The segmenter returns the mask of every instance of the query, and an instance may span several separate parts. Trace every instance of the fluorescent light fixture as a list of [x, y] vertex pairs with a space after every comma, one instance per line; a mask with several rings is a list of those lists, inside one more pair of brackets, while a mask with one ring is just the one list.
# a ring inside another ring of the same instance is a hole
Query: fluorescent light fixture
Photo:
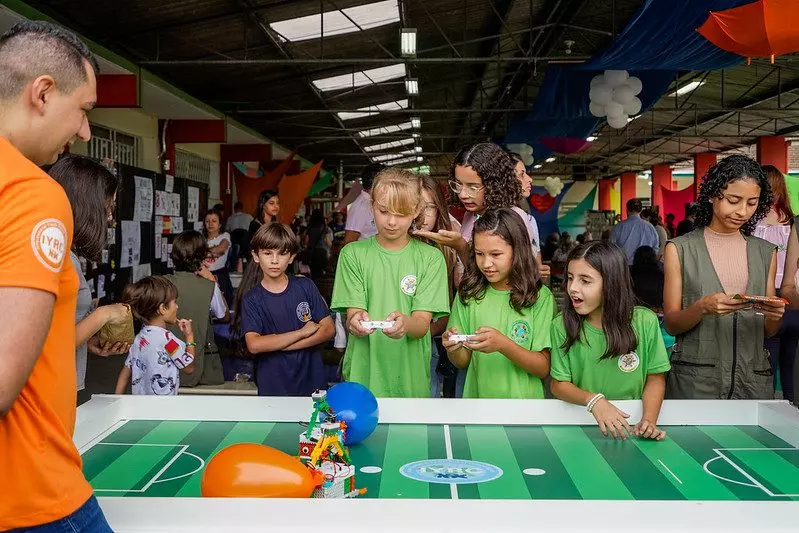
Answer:
[[404, 57], [416, 57], [417, 49], [416, 45], [417, 39], [417, 30], [414, 28], [402, 28], [400, 32], [401, 42], [401, 55]]
[[324, 37], [347, 34], [400, 22], [398, 0], [385, 0], [387, 1], [374, 2], [340, 10], [329, 11], [322, 14], [317, 14], [284, 20], [269, 24], [270, 28], [278, 34], [283, 41], [296, 42]]
[[407, 138], [405, 139], [366, 146], [363, 147], [364, 151], [368, 152], [379, 151], [395, 148], [412, 144], [415, 142], [413, 138]]
[[599, 138], [596, 136], [592, 136], [594, 135], [587, 137], [586, 140], [588, 142], [593, 142], [597, 140]]
[[424, 147], [416, 145], [418, 146], [415, 146], [415, 150], [417, 153], [421, 153], [423, 150], [423, 148]]
[[413, 132], [412, 134], [413, 138], [418, 138], [416, 139], [420, 138], [420, 133], [416, 132]]
[[653, 185], [653, 182], [652, 181], [648, 181], [648, 185], [651, 186]]
[[557, 161], [555, 157], [550, 157], [546, 159], [545, 162], [550, 163]]
[[412, 127], [415, 129], [419, 129], [421, 126], [421, 121], [419, 117], [412, 117], [411, 120]]
[[533, 168], [535, 169], [539, 169], [542, 168], [542, 164], [538, 163], [540, 164], [535, 164]]
[[628, 124], [633, 121], [641, 117], [642, 115], [643, 114], [640, 114], [630, 117], [627, 118], [627, 122]]
[[405, 64], [401, 63], [381, 67], [314, 80], [311, 82], [316, 88], [322, 91], [334, 91], [346, 89], [352, 89], [375, 84], [406, 76], [406, 71]]
[[689, 93], [695, 90], [699, 87], [705, 84], [705, 81], [692, 81], [680, 87], [674, 92], [668, 95], [670, 97], [681, 96], [685, 94]]
[[380, 135], [401, 132], [412, 128], [412, 123], [409, 122], [385, 126], [356, 132], [358, 136], [363, 138], [378, 135]]
[[414, 78], [409, 78], [405, 80], [405, 84], [408, 95], [412, 96], [419, 94], [419, 90], [418, 79]]
[[424, 157], [420, 156], [417, 156], [416, 161], [418, 162], [422, 162], [424, 161]]
[[367, 117], [372, 115], [379, 114], [380, 111], [389, 110], [399, 110], [408, 108], [409, 100], [405, 99], [404, 100], [392, 101], [374, 105], [358, 108], [356, 112], [344, 112], [336, 113], [341, 120], [347, 120]]

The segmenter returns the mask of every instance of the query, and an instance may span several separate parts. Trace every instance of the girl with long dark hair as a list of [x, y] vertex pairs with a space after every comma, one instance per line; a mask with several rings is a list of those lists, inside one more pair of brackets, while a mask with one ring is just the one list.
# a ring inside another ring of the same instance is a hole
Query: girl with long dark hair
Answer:
[[[586, 407], [596, 420], [603, 434], [623, 439], [630, 435], [661, 440], [666, 434], [656, 426], [665, 391], [665, 374], [670, 367], [657, 316], [651, 310], [636, 306], [626, 255], [617, 245], [602, 241], [593, 241], [575, 248], [570, 254], [567, 265], [567, 291], [570, 299], [568, 307], [553, 321], [551, 366], [552, 392], [559, 399]], [[632, 429], [627, 421], [629, 415], [616, 407], [610, 400], [642, 399], [644, 412], [641, 419]]]
[[[463, 397], [476, 398], [544, 398], [544, 379], [549, 373], [550, 330], [555, 309], [554, 299], [548, 288], [542, 285], [531, 249], [527, 244], [527, 233], [523, 222], [514, 211], [506, 208], [486, 211], [475, 224], [470, 256], [449, 320], [449, 329], [441, 339], [451, 361], [458, 368], [468, 368]], [[467, 341], [453, 339], [453, 335], [475, 335]]]
[[734, 155], [726, 158], [710, 169], [701, 186], [697, 202], [696, 229], [670, 242], [665, 249], [664, 323], [667, 331], [678, 338], [672, 353], [672, 367], [667, 386], [667, 397], [679, 399], [772, 399], [774, 394], [773, 372], [763, 340], [779, 331], [785, 306], [779, 299], [758, 302], [754, 307], [739, 295], [776, 297], [775, 280], [777, 268], [777, 253], [773, 244], [751, 235], [757, 224], [771, 209], [772, 197], [771, 186], [761, 166], [748, 156]]

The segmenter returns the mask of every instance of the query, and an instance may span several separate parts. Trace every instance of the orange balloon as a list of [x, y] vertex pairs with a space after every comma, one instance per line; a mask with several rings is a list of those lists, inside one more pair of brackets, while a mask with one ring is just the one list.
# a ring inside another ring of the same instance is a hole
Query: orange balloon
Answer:
[[297, 458], [265, 445], [248, 443], [240, 443], [225, 448], [212, 457], [204, 471], [201, 484], [202, 495], [206, 497], [263, 497], [286, 498], [309, 498], [318, 484], [318, 477], [313, 475], [305, 465]]

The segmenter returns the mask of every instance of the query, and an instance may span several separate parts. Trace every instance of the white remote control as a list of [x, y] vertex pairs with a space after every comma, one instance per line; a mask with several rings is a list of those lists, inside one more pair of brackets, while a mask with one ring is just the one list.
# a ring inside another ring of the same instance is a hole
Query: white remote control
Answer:
[[450, 341], [455, 342], [472, 342], [476, 337], [476, 335], [458, 334], [454, 334], [449, 337]]
[[361, 326], [366, 329], [387, 329], [393, 327], [395, 323], [394, 321], [362, 321]]

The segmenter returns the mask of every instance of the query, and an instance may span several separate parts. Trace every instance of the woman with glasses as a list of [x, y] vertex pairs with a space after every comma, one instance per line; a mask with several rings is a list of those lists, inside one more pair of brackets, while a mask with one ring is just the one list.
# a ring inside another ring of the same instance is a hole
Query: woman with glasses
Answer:
[[448, 183], [451, 190], [455, 195], [451, 203], [466, 210], [460, 232], [442, 229], [436, 232], [416, 230], [415, 235], [455, 249], [461, 262], [465, 264], [468, 260], [468, 251], [475, 222], [487, 209], [511, 208], [521, 217], [525, 224], [531, 245], [537, 257], [539, 248], [535, 242], [536, 231], [532, 228], [528, 216], [517, 204], [522, 195], [522, 185], [517, 178], [514, 161], [505, 150], [493, 143], [477, 143], [462, 149], [456, 156]]

